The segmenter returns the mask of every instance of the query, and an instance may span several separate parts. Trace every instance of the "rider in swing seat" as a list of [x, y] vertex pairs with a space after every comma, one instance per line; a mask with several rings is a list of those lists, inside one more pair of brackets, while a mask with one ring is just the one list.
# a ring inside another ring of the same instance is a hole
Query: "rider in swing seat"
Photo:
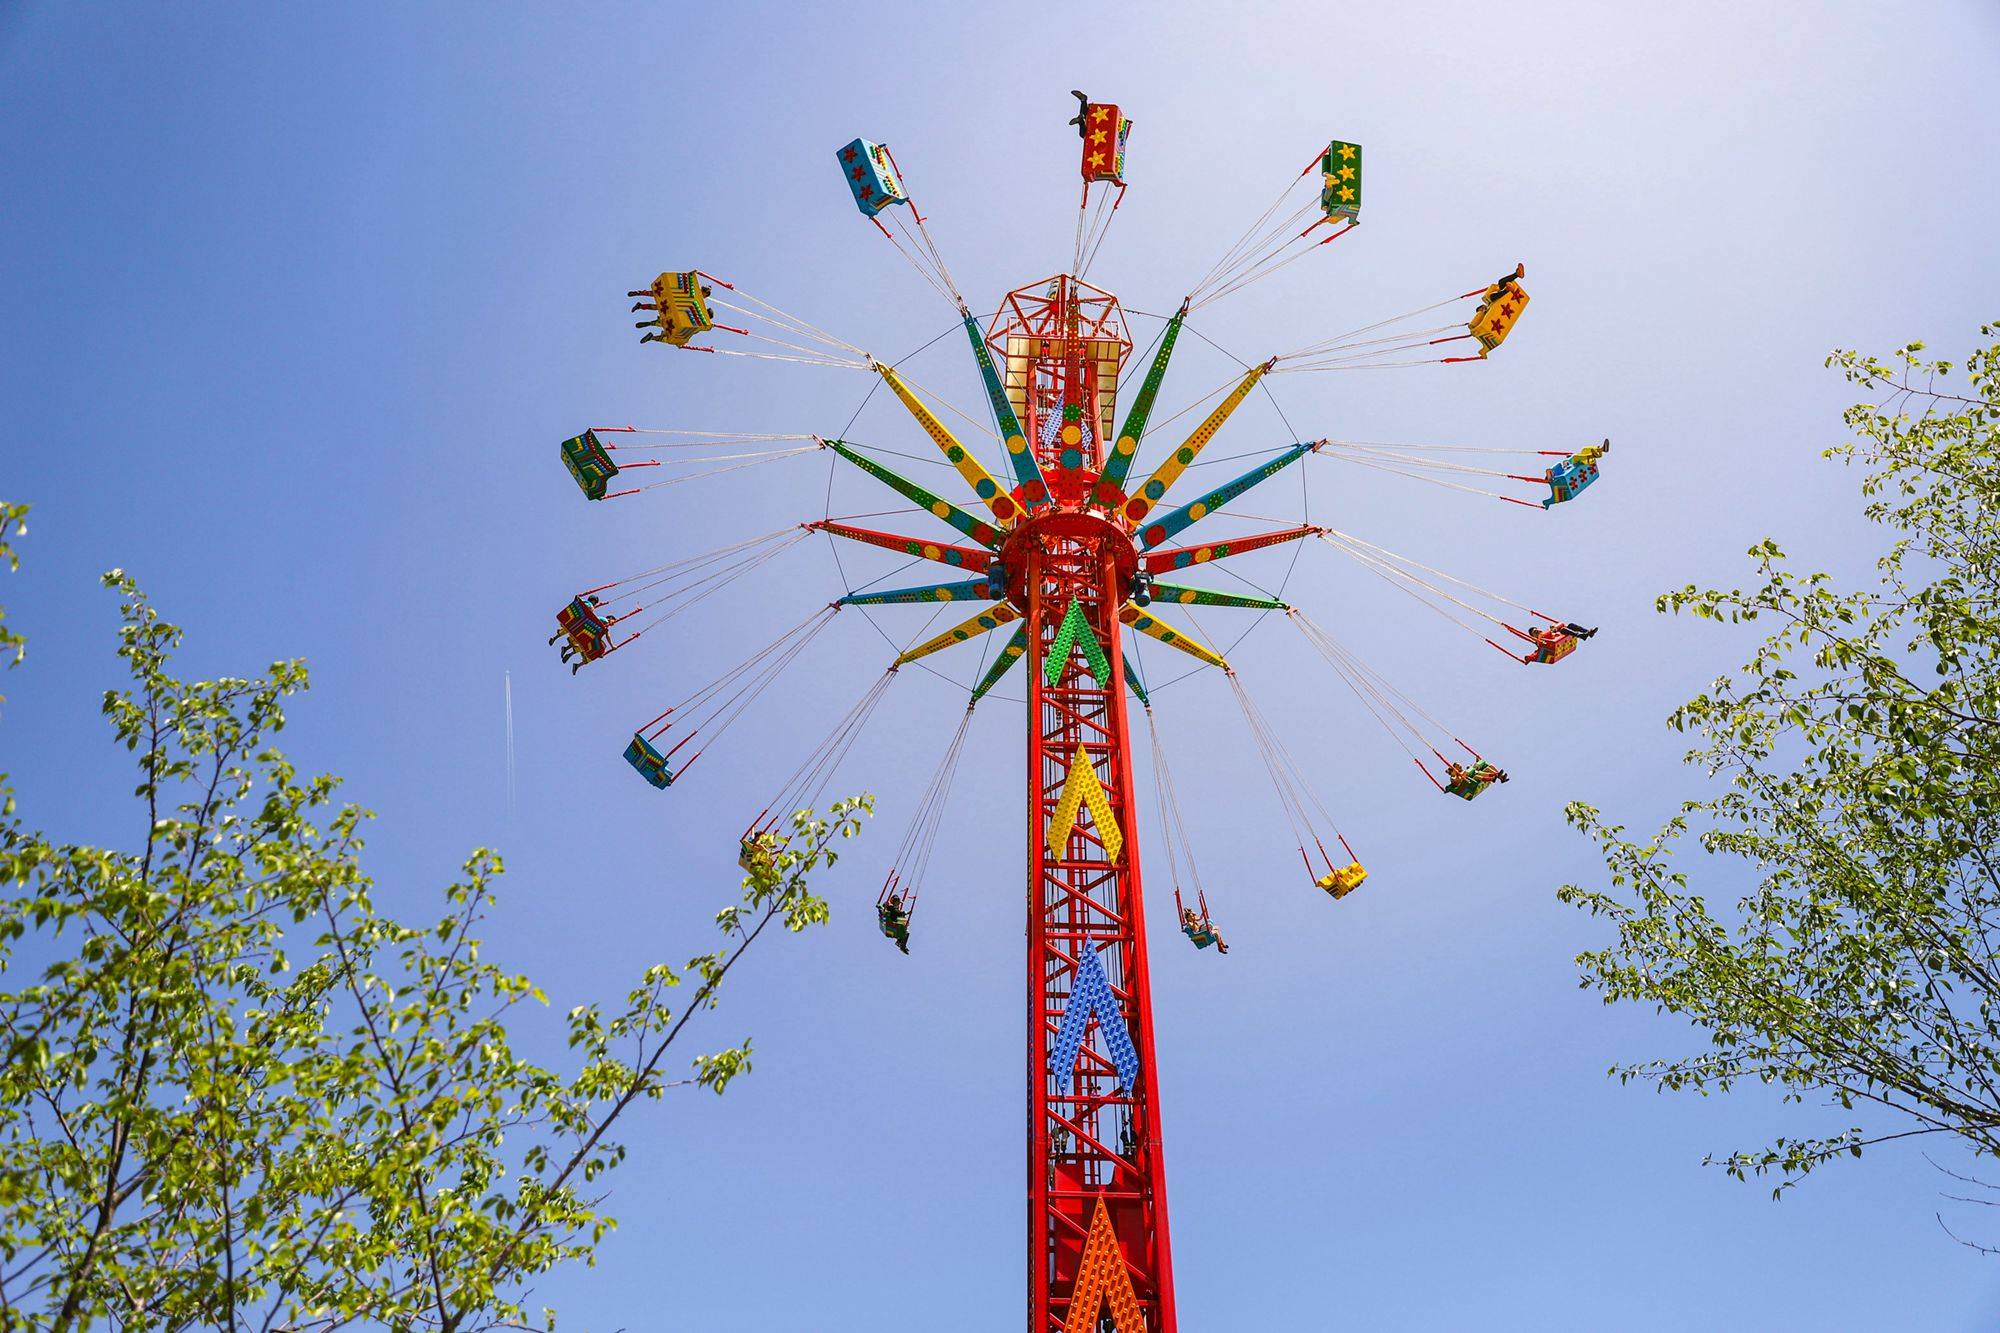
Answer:
[[896, 943], [901, 952], [908, 954], [910, 915], [900, 894], [891, 894], [878, 908], [878, 922], [882, 934]]
[[1198, 915], [1193, 908], [1182, 907], [1180, 927], [1197, 948], [1206, 948], [1211, 944], [1215, 945], [1219, 954], [1227, 954], [1228, 946], [1210, 921]]

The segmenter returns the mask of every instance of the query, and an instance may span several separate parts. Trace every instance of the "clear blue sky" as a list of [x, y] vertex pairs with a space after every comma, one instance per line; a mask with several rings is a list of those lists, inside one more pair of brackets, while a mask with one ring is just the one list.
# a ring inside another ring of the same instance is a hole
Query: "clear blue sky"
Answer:
[[[855, 134], [893, 142], [974, 305], [1065, 265], [1075, 192], [1072, 86], [1132, 114], [1131, 194], [1094, 274], [1139, 310], [1166, 310], [1305, 156], [1332, 135], [1367, 145], [1369, 203], [1360, 232], [1201, 321], [1219, 344], [1258, 356], [1466, 289], [1525, 259], [1535, 305], [1488, 365], [1286, 380], [1279, 397], [1303, 434], [1557, 447], [1615, 438], [1606, 481], [1548, 516], [1315, 463], [1313, 510], [1366, 537], [1605, 628], [1557, 671], [1521, 670], [1317, 548], [1301, 559], [1290, 594], [1515, 773], [1513, 784], [1470, 807], [1438, 798], [1279, 622], [1234, 652], [1250, 688], [1295, 737], [1375, 876], [1337, 908], [1306, 884], [1222, 682], [1200, 677], [1159, 695], [1229, 958], [1186, 950], [1155, 916], [1157, 1009], [1179, 1291], [1187, 1328], [1987, 1327], [2000, 1303], [2000, 1272], [1938, 1231], [1943, 1180], [1913, 1152], [1831, 1169], [1781, 1204], [1698, 1163], [1702, 1155], [1846, 1122], [1757, 1095], [1663, 1098], [1604, 1079], [1611, 1063], [1690, 1049], [1696, 1037], [1577, 991], [1570, 957], [1600, 936], [1552, 895], [1595, 865], [1559, 813], [1576, 796], [1649, 826], [1689, 790], [1662, 715], [1741, 655], [1744, 641], [1653, 615], [1658, 590], [1740, 575], [1744, 547], [1770, 533], [1816, 564], [1866, 570], [1850, 477], [1820, 461], [1848, 392], [1819, 362], [1832, 346], [1964, 345], [2000, 290], [1992, 221], [2000, 19], [1992, 6], [1172, 5], [596, 7], [0, 6], [3, 491], [37, 505], [25, 571], [3, 590], [32, 654], [7, 680], [0, 749], [32, 820], [73, 839], [135, 833], [96, 703], [116, 669], [102, 568], [126, 566], [190, 632], [189, 670], [231, 674], [303, 654], [316, 674], [287, 746], [382, 814], [371, 845], [384, 900], [417, 915], [472, 844], [497, 843], [512, 865], [492, 949], [546, 982], [555, 1013], [706, 945], [709, 913], [733, 892], [733, 832], [885, 661], [884, 640], [847, 616], [697, 781], [657, 794], [617, 760], [628, 729], [841, 589], [814, 546], [640, 650], [572, 679], [543, 645], [552, 611], [578, 587], [825, 510], [818, 459], [614, 505], [585, 506], [556, 461], [555, 442], [590, 422], [836, 431], [866, 386], [845, 372], [691, 357], [635, 347], [620, 293], [668, 266], [715, 270], [887, 357], [947, 328], [947, 312], [852, 210], [830, 155]], [[601, 1264], [544, 1286], [571, 1328], [1016, 1328], [1022, 1274], [1020, 708], [984, 707], [910, 959], [875, 936], [867, 905], [963, 697], [937, 678], [908, 674], [847, 773], [885, 813], [833, 879], [834, 926], [757, 957], [707, 1031], [711, 1046], [754, 1033], [757, 1070], [722, 1100], [688, 1097], [635, 1118]], [[506, 808], [501, 679], [513, 672], [519, 807]], [[1228, 439], [1246, 450], [1289, 440], [1272, 413], [1244, 410]], [[876, 404], [857, 433], [907, 448], [915, 433]], [[1197, 347], [1172, 384], [1206, 390], [1223, 364]], [[969, 401], [969, 369], [945, 356], [928, 373]]]

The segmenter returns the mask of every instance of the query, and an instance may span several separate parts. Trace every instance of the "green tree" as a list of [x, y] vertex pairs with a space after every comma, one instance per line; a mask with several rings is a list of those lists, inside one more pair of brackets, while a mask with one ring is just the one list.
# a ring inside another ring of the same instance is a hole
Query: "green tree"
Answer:
[[106, 576], [124, 600], [120, 648], [132, 680], [103, 701], [115, 737], [137, 760], [138, 835], [130, 851], [60, 844], [25, 828], [8, 800], [0, 835], [0, 1329], [469, 1330], [529, 1326], [525, 1290], [537, 1275], [589, 1258], [613, 1220], [601, 1210], [606, 1174], [626, 1156], [615, 1134], [627, 1109], [681, 1087], [721, 1091], [751, 1065], [749, 1043], [686, 1058], [683, 1036], [740, 958], [775, 923], [794, 933], [827, 920], [828, 906], [807, 884], [870, 808], [867, 798], [836, 803], [824, 819], [805, 811], [749, 857], [741, 899], [717, 914], [723, 945], [676, 968], [652, 966], [620, 1003], [569, 1012], [566, 1069], [544, 1068], [515, 1049], [507, 1025], [517, 1006], [544, 998], [528, 979], [484, 960], [478, 935], [501, 865], [491, 851], [474, 852], [434, 921], [406, 925], [382, 913], [361, 862], [364, 811], [335, 803], [337, 780], [302, 776], [271, 744], [287, 699], [308, 684], [303, 663], [277, 662], [262, 678], [186, 683], [168, 673], [180, 631], [161, 620], [128, 577]]
[[[1639, 1001], [1690, 1020], [1708, 1039], [1697, 1053], [1612, 1070], [1619, 1077], [1705, 1093], [1752, 1080], [1833, 1109], [1817, 1126], [1719, 1159], [1735, 1176], [1772, 1175], [1780, 1192], [1819, 1165], [1889, 1139], [1930, 1138], [1962, 1144], [1975, 1162], [2000, 1155], [2000, 559], [2000, 325], [1987, 326], [1967, 367], [1970, 394], [1945, 393], [1955, 368], [1911, 344], [1887, 362], [1840, 351], [1828, 361], [1878, 397], [1845, 412], [1853, 440], [1828, 454], [1863, 470], [1864, 515], [1886, 533], [1873, 585], [1843, 590], [1828, 574], [1796, 572], [1771, 540], [1751, 548], [1760, 583], [1729, 592], [1688, 586], [1659, 598], [1659, 610], [1766, 629], [1747, 664], [1674, 712], [1670, 725], [1699, 739], [1687, 758], [1711, 783], [1654, 837], [1636, 842], [1586, 804], [1569, 807], [1571, 823], [1598, 841], [1610, 876], [1606, 888], [1564, 887], [1560, 896], [1616, 926], [1616, 940], [1578, 957], [1583, 983], [1611, 1002]], [[1673, 856], [1689, 838], [1710, 857], [1698, 877], [1749, 886], [1732, 908], [1719, 905]]]

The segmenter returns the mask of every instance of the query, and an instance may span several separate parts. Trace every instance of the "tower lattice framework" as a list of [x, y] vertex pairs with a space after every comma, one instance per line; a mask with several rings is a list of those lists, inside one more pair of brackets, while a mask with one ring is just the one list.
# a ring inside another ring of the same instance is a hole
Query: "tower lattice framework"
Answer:
[[[1123, 522], [1084, 503], [1104, 459], [1117, 373], [1130, 346], [1114, 299], [1066, 276], [1007, 297], [989, 341], [1006, 360], [1008, 389], [1046, 476], [1073, 478], [1078, 489], [1013, 533], [1003, 559], [1027, 617], [1028, 667], [1028, 1246], [1031, 1331], [1076, 1330], [1071, 1320], [1077, 1293], [1103, 1288], [1106, 1302], [1122, 1304], [1124, 1287], [1111, 1274], [1088, 1271], [1110, 1247], [1092, 1232], [1108, 1227], [1146, 1330], [1173, 1330], [1175, 1314], [1120, 614], [1138, 566], [1134, 545]], [[1059, 1034], [1078, 990], [1087, 951], [1094, 953], [1115, 1012], [1092, 1020], [1074, 1067], [1059, 1067]], [[1104, 794], [1112, 821], [1074, 819], [1058, 844], [1048, 838], [1081, 754]], [[1100, 680], [1075, 645], [1051, 666], [1060, 626], [1073, 605], [1102, 648], [1110, 670]], [[1116, 1047], [1129, 1035], [1137, 1078], [1122, 1078]]]

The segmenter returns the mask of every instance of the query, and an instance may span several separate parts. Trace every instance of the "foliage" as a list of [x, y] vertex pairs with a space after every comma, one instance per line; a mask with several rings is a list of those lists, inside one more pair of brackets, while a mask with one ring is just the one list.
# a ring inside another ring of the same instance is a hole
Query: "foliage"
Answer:
[[[19, 558], [12, 545], [14, 538], [27, 534], [25, 519], [30, 507], [26, 504], [0, 501], [0, 560], [10, 572], [19, 569]], [[0, 607], [0, 658], [7, 658], [9, 668], [18, 665], [25, 655], [26, 637], [6, 624], [4, 607]], [[5, 696], [0, 694], [0, 702], [4, 702]]]
[[[1999, 324], [1967, 365], [1973, 397], [1938, 390], [1954, 368], [1910, 344], [1888, 363], [1841, 351], [1828, 360], [1851, 380], [1887, 396], [1845, 412], [1854, 440], [1828, 454], [1864, 469], [1865, 516], [1889, 535], [1873, 586], [1842, 591], [1826, 573], [1797, 573], [1771, 540], [1750, 549], [1762, 583], [1745, 591], [1683, 588], [1659, 598], [1659, 610], [1770, 628], [1748, 663], [1672, 714], [1671, 725], [1700, 738], [1687, 760], [1721, 782], [1647, 841], [1631, 841], [1586, 804], [1569, 807], [1570, 821], [1600, 844], [1611, 888], [1563, 888], [1560, 896], [1615, 924], [1617, 941], [1578, 957], [1583, 982], [1609, 1002], [1646, 1001], [1705, 1030], [1708, 1050], [1611, 1071], [1671, 1089], [1726, 1090], [1747, 1079], [1779, 1087], [1788, 1101], [1828, 1100], [1847, 1124], [1722, 1158], [1731, 1175], [1776, 1174], [1780, 1192], [1819, 1164], [1887, 1139], [1943, 1135], [1982, 1157], [2000, 1156], [2000, 837], [2000, 359]], [[1745, 868], [1755, 883], [1733, 912], [1716, 909], [1672, 857], [1690, 835], [1704, 852]]]
[[502, 866], [493, 852], [475, 851], [435, 921], [407, 926], [381, 913], [361, 864], [363, 811], [335, 803], [336, 779], [302, 776], [269, 742], [284, 724], [284, 702], [308, 684], [301, 662], [277, 662], [262, 678], [186, 683], [168, 674], [179, 631], [161, 619], [128, 577], [106, 576], [123, 597], [121, 648], [132, 684], [106, 694], [103, 709], [119, 742], [136, 757], [143, 833], [132, 852], [59, 844], [26, 829], [10, 808], [0, 828], [0, 1214], [1, 1329], [472, 1329], [527, 1326], [526, 1287], [539, 1274], [588, 1257], [613, 1220], [601, 1211], [605, 1174], [626, 1156], [612, 1132], [627, 1108], [684, 1086], [721, 1092], [751, 1065], [749, 1043], [667, 1065], [692, 1016], [715, 1005], [723, 978], [774, 921], [793, 933], [827, 920], [828, 907], [806, 884], [870, 807], [866, 798], [836, 803], [823, 820], [803, 810], [755, 863], [738, 901], [717, 915], [724, 943], [677, 969], [653, 966], [619, 1004], [569, 1012], [570, 1069], [545, 1069], [514, 1048], [507, 1023], [519, 1004], [544, 998], [528, 979], [484, 960], [478, 933]]

